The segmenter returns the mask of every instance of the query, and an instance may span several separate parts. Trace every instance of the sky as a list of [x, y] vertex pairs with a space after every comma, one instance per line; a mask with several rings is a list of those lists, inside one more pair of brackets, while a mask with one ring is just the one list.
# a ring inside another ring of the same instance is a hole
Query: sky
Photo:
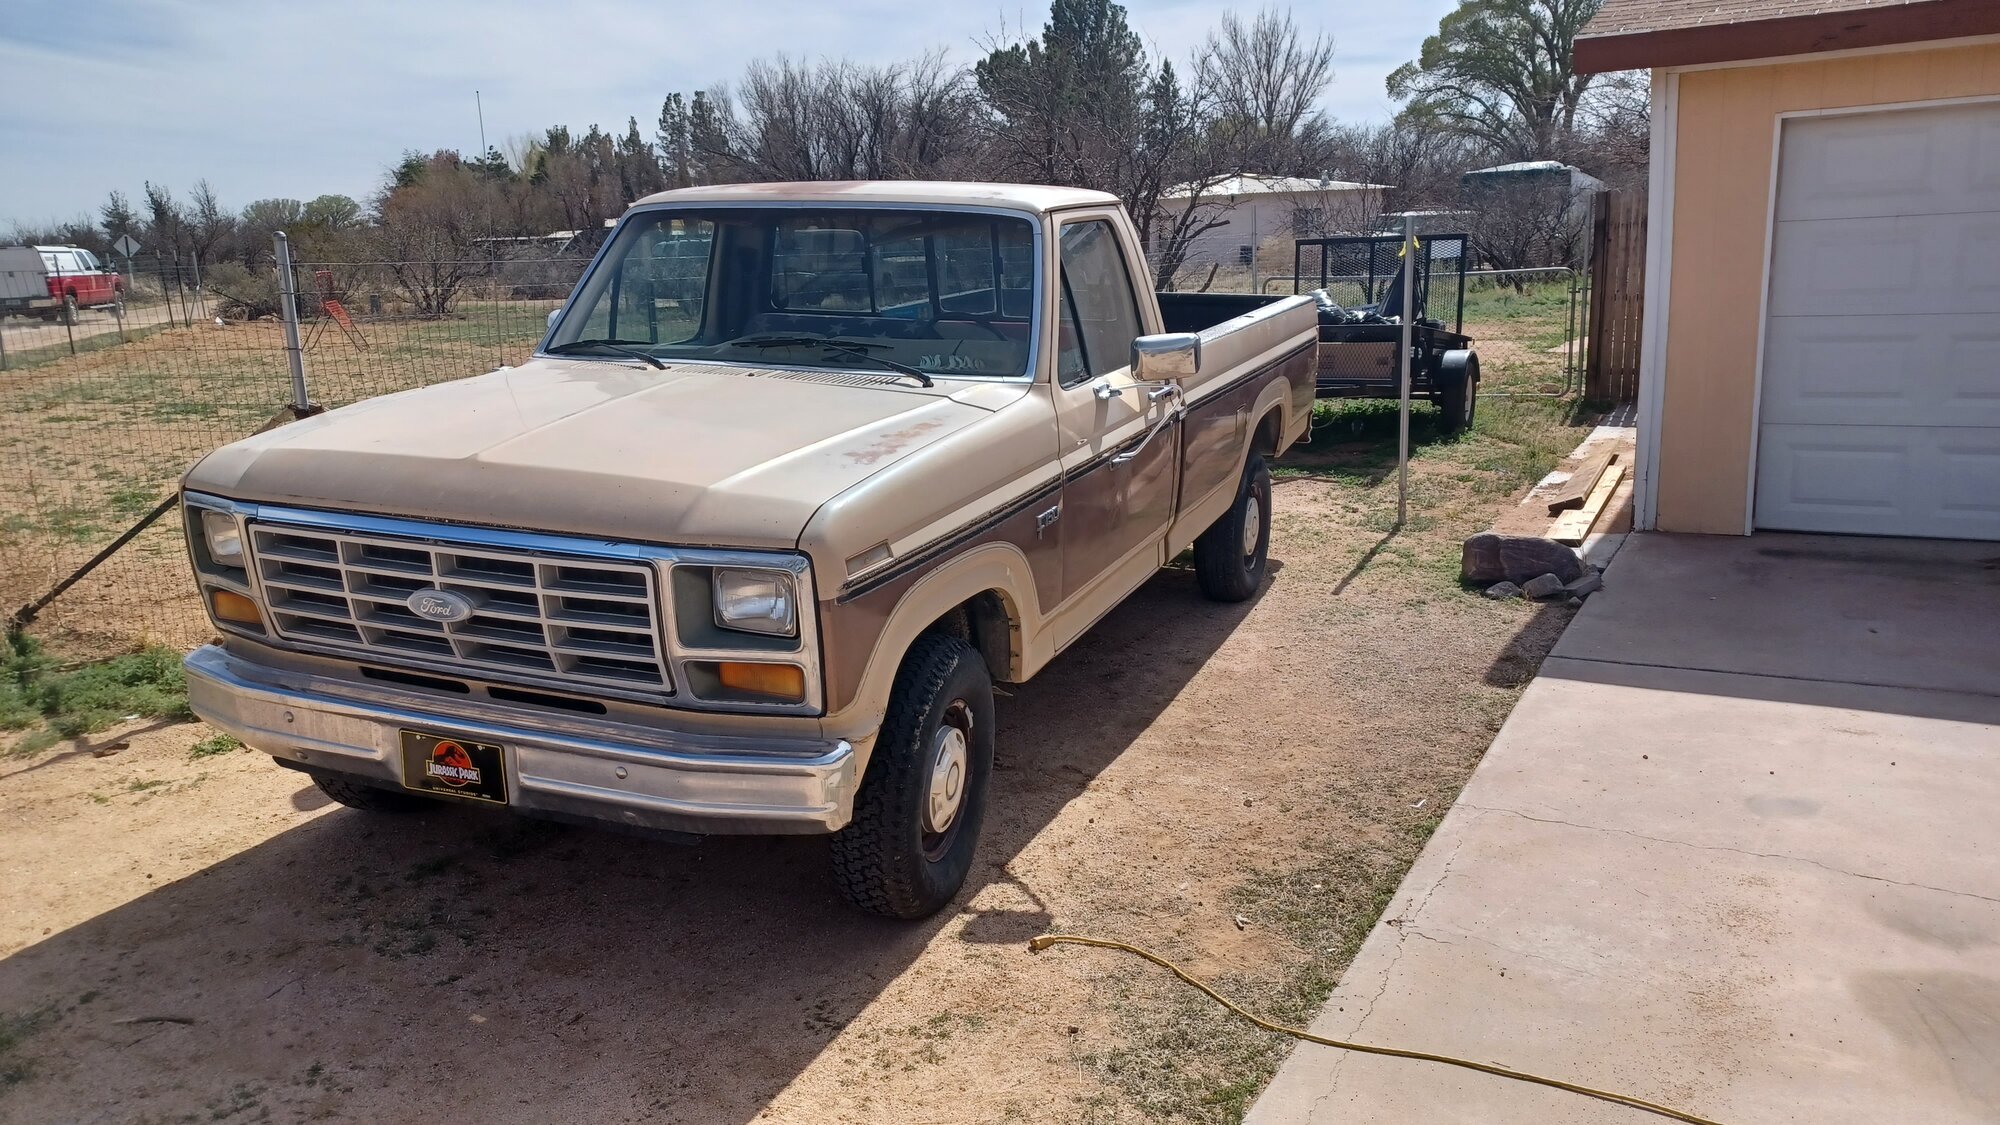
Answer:
[[[906, 0], [764, 0], [693, 4], [677, 0], [566, 0], [557, 4], [502, 0], [348, 0], [334, 5], [250, 0], [0, 0], [0, 227], [92, 216], [112, 189], [137, 199], [147, 179], [184, 194], [201, 177], [234, 209], [259, 198], [345, 194], [365, 201], [403, 150], [480, 150], [479, 101], [489, 144], [558, 124], [620, 131], [632, 115], [649, 138], [664, 95], [732, 82], [751, 60], [777, 54], [887, 64], [942, 46], [962, 65], [983, 55], [982, 44], [1039, 32], [1048, 10], [1033, 3], [910, 3]], [[1382, 121], [1393, 111], [1382, 85], [1388, 72], [1410, 58], [1456, 0], [1320, 0], [1292, 8], [1300, 27], [1335, 39], [1335, 75], [1322, 107], [1338, 121]], [[1155, 56], [1186, 60], [1227, 10], [1249, 19], [1265, 0], [1127, 0], [1128, 18]]]

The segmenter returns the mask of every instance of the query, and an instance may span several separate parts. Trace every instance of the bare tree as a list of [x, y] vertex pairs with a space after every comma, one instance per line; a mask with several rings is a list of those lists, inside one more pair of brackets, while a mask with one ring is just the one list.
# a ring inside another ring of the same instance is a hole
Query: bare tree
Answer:
[[387, 187], [374, 203], [379, 223], [380, 250], [388, 260], [385, 267], [422, 317], [444, 317], [464, 287], [491, 269], [476, 240], [496, 232], [496, 216], [505, 207], [500, 185], [469, 170], [454, 152], [443, 151], [424, 160], [421, 172], [409, 183]]
[[1234, 149], [1237, 164], [1267, 172], [1305, 170], [1326, 138], [1329, 126], [1324, 114], [1315, 107], [1333, 74], [1334, 42], [1329, 36], [1302, 37], [1289, 10], [1264, 8], [1247, 25], [1233, 12], [1226, 13], [1197, 56], [1197, 81], [1212, 93], [1215, 106], [1214, 130]]
[[198, 266], [211, 260], [216, 248], [233, 234], [236, 223], [236, 214], [222, 206], [216, 193], [206, 179], [196, 181], [191, 191], [186, 211], [186, 234], [189, 245]]
[[1591, 211], [1589, 193], [1575, 189], [1567, 174], [1482, 177], [1465, 189], [1465, 207], [1469, 214], [1470, 233], [1478, 256], [1496, 269], [1526, 269], [1579, 264], [1584, 236]]
[[[979, 110], [966, 74], [949, 66], [942, 51], [935, 51], [905, 64], [868, 68], [844, 61], [809, 64], [782, 56], [753, 62], [731, 93], [711, 97], [726, 143], [726, 157], [742, 175], [761, 179], [813, 180], [865, 178], [890, 179], [945, 175], [956, 167]], [[694, 151], [696, 124], [690, 112], [683, 123], [672, 101], [663, 111], [663, 136]]]
[[1472, 140], [1441, 129], [1427, 119], [1414, 119], [1376, 126], [1357, 125], [1334, 128], [1328, 140], [1325, 168], [1334, 179], [1386, 186], [1380, 199], [1382, 212], [1450, 209], [1460, 205], [1462, 172], [1487, 162], [1488, 153]]

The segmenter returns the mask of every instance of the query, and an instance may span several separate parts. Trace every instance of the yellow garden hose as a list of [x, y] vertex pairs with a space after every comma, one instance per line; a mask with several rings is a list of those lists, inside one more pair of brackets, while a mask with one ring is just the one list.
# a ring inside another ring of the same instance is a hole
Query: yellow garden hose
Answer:
[[1249, 1012], [1170, 961], [1143, 948], [1121, 942], [1074, 935], [1055, 934], [1036, 937], [1029, 942], [1030, 951], [1039, 952], [1059, 943], [1118, 950], [1135, 955], [1166, 969], [1236, 1015], [1265, 1030], [1325, 1046], [1364, 1053], [1435, 1062], [1558, 1089], [1645, 1111], [1694, 1125], [1721, 1125], [1713, 1120], [1632, 1096], [1464, 1059], [1429, 1053], [1332, 1039], [1268, 1021]]

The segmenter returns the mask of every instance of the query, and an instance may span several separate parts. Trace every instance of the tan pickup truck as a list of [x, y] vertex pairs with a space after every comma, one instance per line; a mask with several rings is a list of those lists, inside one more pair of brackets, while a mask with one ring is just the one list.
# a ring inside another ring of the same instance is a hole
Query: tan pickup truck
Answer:
[[1305, 434], [1313, 401], [1317, 318], [1310, 298], [1154, 293], [1135, 230], [1113, 196], [1046, 186], [909, 182], [736, 185], [659, 193], [630, 208], [527, 364], [335, 410], [214, 451], [183, 480], [192, 565], [222, 639], [186, 659], [193, 709], [351, 807], [389, 811], [454, 799], [669, 833], [830, 833], [836, 882], [859, 907], [906, 919], [934, 913], [961, 889], [979, 836], [993, 751], [994, 684], [1027, 681], [1164, 564], [1191, 546], [1200, 587], [1220, 600], [1248, 599], [1264, 580], [1270, 521], [1268, 461]]

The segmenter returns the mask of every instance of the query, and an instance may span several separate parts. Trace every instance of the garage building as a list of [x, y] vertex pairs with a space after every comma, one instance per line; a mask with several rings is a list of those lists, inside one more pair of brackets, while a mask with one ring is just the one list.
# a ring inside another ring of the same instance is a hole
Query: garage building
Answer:
[[1608, 0], [1575, 45], [1582, 71], [1652, 70], [1652, 141], [1636, 517], [1639, 528], [1729, 534], [1774, 530], [2000, 540], [2000, 0]]

